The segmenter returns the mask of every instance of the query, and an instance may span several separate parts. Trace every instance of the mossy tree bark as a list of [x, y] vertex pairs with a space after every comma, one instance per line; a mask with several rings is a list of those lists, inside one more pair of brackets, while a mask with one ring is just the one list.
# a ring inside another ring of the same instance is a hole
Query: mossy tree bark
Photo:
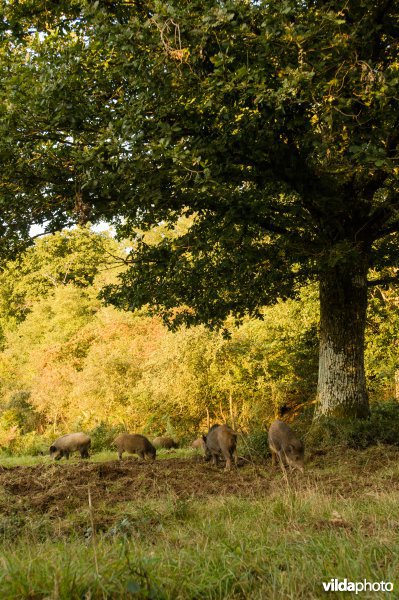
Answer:
[[328, 269], [321, 274], [320, 287], [320, 342], [319, 369], [316, 417], [323, 415], [364, 418], [369, 415], [369, 407], [364, 364], [364, 345], [367, 303], [367, 260], [365, 256], [359, 265], [341, 265]]

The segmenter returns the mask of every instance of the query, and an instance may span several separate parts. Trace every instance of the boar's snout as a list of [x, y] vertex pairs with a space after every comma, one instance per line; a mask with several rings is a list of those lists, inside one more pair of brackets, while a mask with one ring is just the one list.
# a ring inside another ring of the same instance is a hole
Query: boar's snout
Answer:
[[209, 462], [211, 460], [212, 456], [212, 455], [207, 445], [207, 436], [203, 435], [202, 436], [203, 446], [204, 454], [204, 458], [206, 462]]
[[61, 451], [54, 446], [51, 446], [50, 449], [50, 457], [54, 460], [60, 460], [62, 456], [62, 455]]
[[303, 446], [296, 447], [290, 444], [285, 451], [287, 462], [291, 467], [300, 470], [303, 474], [304, 470], [304, 451]]

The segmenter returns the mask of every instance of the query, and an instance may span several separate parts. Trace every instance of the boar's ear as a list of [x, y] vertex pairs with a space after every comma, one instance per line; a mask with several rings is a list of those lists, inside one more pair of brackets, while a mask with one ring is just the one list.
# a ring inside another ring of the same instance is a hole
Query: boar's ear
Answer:
[[54, 452], [58, 449], [54, 446], [51, 446], [50, 449], [50, 453]]
[[207, 439], [205, 435], [202, 435], [202, 438], [204, 442], [206, 442], [206, 438]]

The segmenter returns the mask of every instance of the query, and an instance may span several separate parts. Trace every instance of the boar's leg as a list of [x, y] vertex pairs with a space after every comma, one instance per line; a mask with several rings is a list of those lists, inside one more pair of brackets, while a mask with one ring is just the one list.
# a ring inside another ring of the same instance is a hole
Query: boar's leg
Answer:
[[212, 464], [217, 467], [218, 465], [219, 454], [217, 453], [212, 453]]
[[272, 466], [275, 467], [277, 463], [277, 453], [272, 450], [271, 449], [272, 459]]
[[277, 455], [279, 460], [280, 465], [283, 472], [286, 471], [286, 466], [287, 462], [285, 454], [282, 449]]
[[122, 459], [123, 451], [118, 451], [118, 457], [121, 462]]
[[225, 470], [227, 471], [231, 470], [232, 462], [230, 454], [226, 457], [226, 461]]
[[234, 456], [234, 449], [229, 448], [231, 449], [228, 450], [223, 452], [223, 457], [224, 457], [226, 462], [225, 469], [226, 470], [230, 470], [232, 465], [232, 459]]
[[68, 452], [67, 450], [63, 452], [63, 454], [68, 461], [69, 459], [69, 450]]

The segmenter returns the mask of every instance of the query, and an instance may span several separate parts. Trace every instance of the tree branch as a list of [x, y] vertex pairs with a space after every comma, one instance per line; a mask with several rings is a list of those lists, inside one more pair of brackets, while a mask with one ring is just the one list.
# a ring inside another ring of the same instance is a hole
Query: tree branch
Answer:
[[395, 276], [376, 279], [370, 280], [367, 281], [367, 285], [368, 287], [372, 287], [382, 285], [394, 284], [395, 283], [399, 284], [399, 274]]
[[398, 233], [399, 231], [399, 220], [397, 220], [388, 227], [382, 228], [373, 235], [373, 240], [375, 241], [384, 237], [392, 233]]

